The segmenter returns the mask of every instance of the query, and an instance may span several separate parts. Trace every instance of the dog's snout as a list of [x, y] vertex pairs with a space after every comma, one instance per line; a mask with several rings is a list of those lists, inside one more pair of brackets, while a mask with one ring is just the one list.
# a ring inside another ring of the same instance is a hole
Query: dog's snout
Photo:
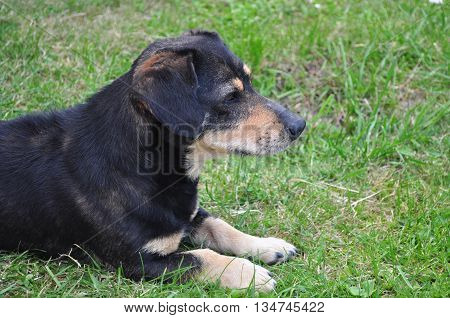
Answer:
[[306, 121], [302, 118], [299, 117], [298, 119], [292, 120], [287, 124], [287, 128], [291, 139], [294, 140], [298, 138], [306, 127]]
[[292, 142], [299, 137], [304, 130], [306, 126], [306, 121], [301, 117], [294, 113], [290, 111], [286, 108], [276, 103], [271, 102], [269, 105], [277, 114], [281, 122], [284, 126], [286, 131], [290, 138]]
[[306, 121], [301, 117], [293, 113], [285, 108], [283, 108], [283, 110], [279, 113], [279, 117], [289, 135], [289, 136], [292, 141], [298, 138], [304, 130], [306, 126]]

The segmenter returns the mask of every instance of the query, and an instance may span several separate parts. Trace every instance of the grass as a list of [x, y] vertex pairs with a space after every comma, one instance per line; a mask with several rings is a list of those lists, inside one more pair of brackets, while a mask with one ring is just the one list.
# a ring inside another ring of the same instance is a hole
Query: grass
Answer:
[[[1, 1], [0, 11], [0, 119], [10, 119], [32, 111], [67, 107], [80, 102], [129, 68], [133, 60], [148, 43], [156, 38], [174, 35], [191, 28], [216, 29], [233, 50], [253, 68], [255, 86], [265, 95], [281, 101], [308, 119], [308, 129], [301, 141], [284, 153], [263, 159], [234, 157], [209, 164], [201, 177], [201, 195], [203, 206], [247, 232], [256, 235], [281, 237], [297, 245], [306, 254], [288, 263], [271, 267], [278, 281], [276, 292], [261, 296], [276, 297], [450, 297], [449, 260], [449, 118], [449, 4], [434, 5], [424, 1], [344, 1], [320, 0], [320, 9], [305, 1], [199, 1], [189, 4], [183, 1], [153, 2], [133, 1], [125, 5], [115, 1]], [[164, 285], [159, 281], [134, 283], [96, 264], [80, 267], [71, 261], [54, 260], [44, 261], [27, 254], [1, 253], [0, 258], [0, 297], [228, 297], [259, 296], [250, 289], [242, 293], [194, 282], [178, 285]]]

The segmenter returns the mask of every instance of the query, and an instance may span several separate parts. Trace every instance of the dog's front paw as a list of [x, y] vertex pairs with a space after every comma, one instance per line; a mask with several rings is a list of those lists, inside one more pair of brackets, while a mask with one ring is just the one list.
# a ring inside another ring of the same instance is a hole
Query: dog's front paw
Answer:
[[252, 245], [252, 251], [251, 256], [258, 258], [267, 264], [272, 265], [286, 261], [293, 257], [297, 254], [297, 249], [291, 244], [281, 239], [271, 237], [267, 238], [256, 238]]
[[250, 287], [254, 283], [255, 289], [264, 292], [269, 292], [274, 290], [276, 283], [270, 272], [262, 267], [255, 264], [246, 259], [240, 258], [226, 257], [225, 263], [228, 263], [220, 278], [221, 285], [225, 287], [237, 289], [244, 289]]
[[245, 289], [254, 286], [257, 291], [265, 292], [269, 292], [274, 290], [276, 283], [270, 272], [262, 267], [255, 264], [246, 259], [226, 256], [218, 254], [210, 250], [198, 250], [193, 252], [202, 259], [203, 267], [200, 276], [203, 279], [214, 281], [219, 280], [221, 286], [223, 287], [235, 289]]

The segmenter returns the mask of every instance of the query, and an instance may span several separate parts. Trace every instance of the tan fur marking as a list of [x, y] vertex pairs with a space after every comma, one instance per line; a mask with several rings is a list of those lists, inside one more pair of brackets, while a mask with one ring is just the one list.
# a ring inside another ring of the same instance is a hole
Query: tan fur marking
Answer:
[[[229, 142], [240, 141], [240, 139], [245, 138], [248, 142], [254, 141], [258, 138], [260, 134], [266, 131], [277, 131], [283, 129], [282, 125], [279, 122], [275, 114], [266, 108], [262, 106], [256, 106], [252, 111], [247, 119], [241, 123], [236, 127], [232, 129], [220, 132], [214, 134], [214, 138], [220, 143], [224, 143]], [[206, 135], [205, 141], [207, 141], [207, 138], [213, 138]]]
[[214, 158], [226, 155], [233, 149], [245, 150], [251, 153], [257, 154], [260, 150], [261, 145], [257, 142], [262, 138], [268, 143], [273, 144], [277, 143], [284, 128], [274, 113], [266, 107], [257, 104], [253, 109], [247, 119], [240, 123], [234, 128], [221, 131], [208, 132], [191, 146], [187, 159], [186, 167], [188, 176], [193, 180], [198, 177], [205, 161]]
[[[257, 105], [257, 107], [256, 105], [250, 114], [250, 115], [244, 123], [242, 123], [242, 126], [253, 126], [255, 125], [259, 127], [264, 126], [266, 126], [278, 123], [278, 119], [274, 112], [263, 106]], [[279, 125], [281, 126], [280, 122]]]
[[141, 76], [143, 75], [157, 63], [161, 61], [166, 58], [169, 54], [168, 52], [161, 52], [163, 53], [156, 54], [151, 56], [138, 65], [135, 71], [135, 76]]
[[206, 144], [203, 139], [202, 139], [195, 142], [191, 147], [189, 152], [187, 156], [187, 174], [191, 179], [195, 179], [198, 177], [201, 170], [206, 160], [218, 157], [222, 155], [226, 155], [227, 151], [220, 149], [216, 149]]
[[190, 217], [190, 221], [193, 221], [197, 214], [198, 214], [199, 206], [199, 202], [197, 198], [196, 206]]
[[163, 256], [170, 254], [174, 252], [178, 249], [180, 242], [183, 236], [183, 232], [178, 232], [168, 236], [161, 237], [151, 240], [142, 247], [143, 251], [150, 253], [156, 253]]
[[216, 143], [225, 144], [238, 145], [243, 143], [247, 146], [252, 146], [253, 148], [257, 148], [257, 140], [264, 134], [278, 135], [283, 128], [276, 115], [265, 107], [257, 105], [254, 108], [247, 119], [234, 128], [229, 130], [216, 133], [214, 137]]
[[248, 75], [252, 74], [251, 73], [251, 71], [249, 67], [245, 64], [243, 66], [244, 73]]
[[[267, 263], [282, 262], [287, 260], [295, 254], [295, 247], [283, 240], [271, 237], [267, 238], [262, 238], [249, 235], [242, 232], [234, 228], [223, 220], [216, 218], [210, 217], [205, 219], [191, 239], [196, 244], [203, 247], [209, 248], [222, 253], [226, 253], [238, 256], [250, 256], [257, 257]], [[281, 257], [276, 255], [281, 253]]]
[[194, 243], [204, 247], [207, 247], [220, 252], [229, 253], [240, 256], [244, 255], [248, 252], [249, 248], [246, 246], [248, 241], [255, 238], [239, 231], [224, 221], [218, 218], [208, 217], [197, 230], [194, 237], [192, 239]]
[[244, 90], [244, 86], [242, 80], [238, 78], [234, 78], [232, 81], [234, 87], [236, 87], [239, 91], [243, 91]]
[[269, 275], [268, 271], [260, 266], [256, 265], [245, 259], [232, 257], [221, 255], [209, 249], [201, 249], [188, 252], [199, 258], [202, 264], [202, 269], [197, 278], [201, 280], [214, 281], [220, 280], [221, 286], [225, 287], [238, 289], [247, 288], [254, 283], [257, 290], [267, 292], [273, 290], [275, 286], [275, 282]]

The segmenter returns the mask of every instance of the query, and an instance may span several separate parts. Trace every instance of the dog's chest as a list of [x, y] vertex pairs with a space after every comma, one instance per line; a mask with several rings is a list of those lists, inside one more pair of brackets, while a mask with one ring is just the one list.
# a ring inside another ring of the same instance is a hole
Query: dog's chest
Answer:
[[199, 207], [197, 189], [196, 185], [182, 185], [172, 193], [172, 195], [166, 197], [166, 198], [172, 206], [175, 212], [180, 219], [186, 220], [190, 222], [195, 216]]
[[195, 199], [195, 204], [192, 210], [191, 211], [190, 217], [189, 220], [191, 223], [196, 216], [198, 212], [199, 206], [199, 202], [197, 196]]

